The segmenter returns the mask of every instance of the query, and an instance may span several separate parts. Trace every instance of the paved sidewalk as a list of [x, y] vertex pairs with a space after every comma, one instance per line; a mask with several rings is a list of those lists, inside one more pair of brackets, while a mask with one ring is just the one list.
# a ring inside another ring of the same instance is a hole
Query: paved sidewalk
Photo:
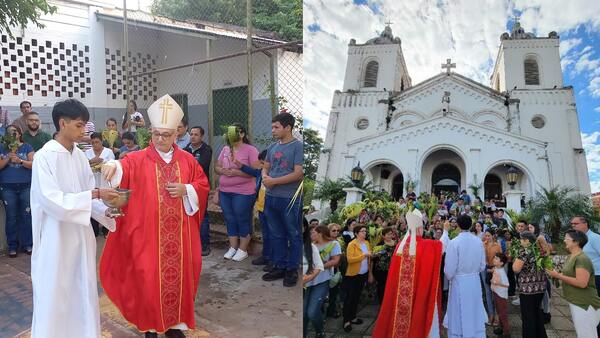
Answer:
[[[186, 332], [187, 337], [247, 337], [251, 338], [272, 337], [284, 337], [295, 338], [301, 335], [301, 290], [300, 282], [296, 288], [284, 288], [281, 280], [274, 282], [265, 282], [261, 280], [262, 272], [261, 267], [252, 266], [250, 260], [256, 257], [251, 257], [240, 263], [224, 260], [225, 243], [221, 241], [216, 243], [210, 256], [203, 258], [203, 267], [196, 304], [196, 322], [198, 329]], [[30, 256], [23, 254], [13, 259], [0, 255], [0, 337], [29, 337], [32, 309], [32, 297], [30, 273]], [[102, 338], [144, 337], [126, 322], [104, 293], [100, 289], [100, 305], [102, 332]], [[98, 238], [98, 258], [104, 244], [104, 239]]]
[[[363, 297], [362, 306], [359, 310], [358, 315], [365, 322], [361, 325], [352, 325], [353, 329], [349, 334], [343, 330], [341, 317], [336, 319], [331, 318], [327, 318], [325, 326], [326, 337], [331, 338], [349, 337], [356, 338], [365, 338], [370, 337], [375, 325], [376, 318], [380, 307], [372, 297], [367, 296]], [[553, 288], [551, 302], [551, 322], [546, 325], [546, 331], [549, 338], [577, 338], [574, 328], [567, 302], [562, 297], [562, 290]], [[521, 331], [520, 308], [511, 304], [509, 306], [509, 320], [511, 328], [511, 338], [522, 338]], [[492, 328], [488, 326], [487, 333], [487, 337], [497, 337], [493, 332]], [[315, 336], [310, 326], [311, 333], [309, 337]], [[442, 331], [442, 337], [446, 337], [446, 333]], [[363, 295], [368, 292], [363, 291]]]

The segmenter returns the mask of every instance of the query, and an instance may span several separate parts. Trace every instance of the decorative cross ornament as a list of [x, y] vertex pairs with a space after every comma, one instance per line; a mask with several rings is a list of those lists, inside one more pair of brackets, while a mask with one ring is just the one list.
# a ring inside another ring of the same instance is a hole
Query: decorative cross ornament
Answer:
[[388, 26], [389, 26], [393, 24], [394, 23], [388, 20], [388, 21], [384, 23]]
[[442, 64], [441, 67], [446, 69], [446, 73], [449, 75], [451, 72], [451, 68], [456, 68], [456, 64], [455, 63], [451, 63], [451, 59], [447, 59], [446, 64]]
[[160, 109], [162, 109], [162, 120], [161, 118], [162, 123], [166, 124], [168, 120], [167, 118], [167, 114], [169, 111], [173, 106], [174, 105], [170, 104], [168, 99], [166, 97], [161, 104], [159, 106]]

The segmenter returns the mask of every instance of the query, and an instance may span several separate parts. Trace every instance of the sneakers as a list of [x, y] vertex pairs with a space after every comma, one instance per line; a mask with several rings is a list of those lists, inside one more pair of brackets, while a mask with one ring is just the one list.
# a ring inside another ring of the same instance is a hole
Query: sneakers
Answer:
[[243, 251], [242, 249], [238, 249], [235, 253], [235, 254], [231, 259], [238, 262], [242, 261], [248, 257], [248, 256], [247, 252]]
[[236, 253], [237, 250], [234, 248], [230, 247], [228, 251], [224, 254], [224, 258], [227, 259], [232, 259], [232, 258]]
[[157, 338], [158, 336], [156, 332], [145, 332], [144, 336], [146, 337], [144, 338]]
[[286, 275], [286, 271], [281, 269], [274, 268], [273, 270], [263, 275], [262, 278], [265, 281], [273, 281], [275, 280], [284, 278]]
[[516, 306], [520, 306], [520, 300], [521, 299], [517, 298], [511, 302], [512, 304]]
[[292, 287], [296, 285], [298, 280], [298, 274], [296, 270], [287, 270], [284, 277], [283, 284], [286, 287]]
[[268, 263], [268, 259], [267, 259], [263, 256], [261, 256], [251, 261], [252, 265], [267, 265]]

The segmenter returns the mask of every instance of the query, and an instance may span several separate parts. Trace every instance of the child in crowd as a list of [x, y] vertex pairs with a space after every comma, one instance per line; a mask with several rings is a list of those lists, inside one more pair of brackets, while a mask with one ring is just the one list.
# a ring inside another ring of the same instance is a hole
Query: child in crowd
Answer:
[[502, 253], [497, 253], [493, 259], [494, 270], [491, 282], [491, 287], [493, 292], [494, 302], [501, 326], [495, 329], [494, 333], [505, 338], [510, 336], [510, 332], [507, 314], [508, 293], [509, 281], [504, 266], [507, 261], [506, 255]]

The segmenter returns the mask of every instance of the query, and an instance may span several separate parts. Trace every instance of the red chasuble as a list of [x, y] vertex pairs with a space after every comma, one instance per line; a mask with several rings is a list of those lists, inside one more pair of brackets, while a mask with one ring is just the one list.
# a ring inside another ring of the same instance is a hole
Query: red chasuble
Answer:
[[[144, 150], [128, 154], [121, 162], [123, 169], [123, 176], [120, 187], [132, 190], [128, 204], [122, 208], [126, 216], [117, 219], [117, 231], [109, 234], [100, 263], [100, 280], [107, 295], [121, 312], [125, 319], [142, 331], [155, 330], [161, 333], [180, 323], [185, 323], [191, 329], [195, 328], [194, 311], [194, 302], [199, 282], [201, 267], [201, 250], [199, 225], [204, 216], [209, 188], [208, 180], [201, 167], [192, 156], [175, 145], [172, 161], [167, 165], [151, 144]], [[200, 210], [191, 217], [186, 214], [182, 198], [172, 198], [165, 188], [168, 183], [192, 184], [198, 196]]]
[[409, 256], [410, 237], [406, 242], [402, 255], [393, 255], [389, 269], [383, 301], [372, 337], [377, 338], [401, 338], [428, 337], [432, 324], [434, 313], [434, 308], [437, 300], [438, 314], [435, 325], [440, 325], [441, 319], [441, 294], [440, 281], [442, 250], [442, 242], [435, 240], [428, 240], [417, 237], [416, 256]]

